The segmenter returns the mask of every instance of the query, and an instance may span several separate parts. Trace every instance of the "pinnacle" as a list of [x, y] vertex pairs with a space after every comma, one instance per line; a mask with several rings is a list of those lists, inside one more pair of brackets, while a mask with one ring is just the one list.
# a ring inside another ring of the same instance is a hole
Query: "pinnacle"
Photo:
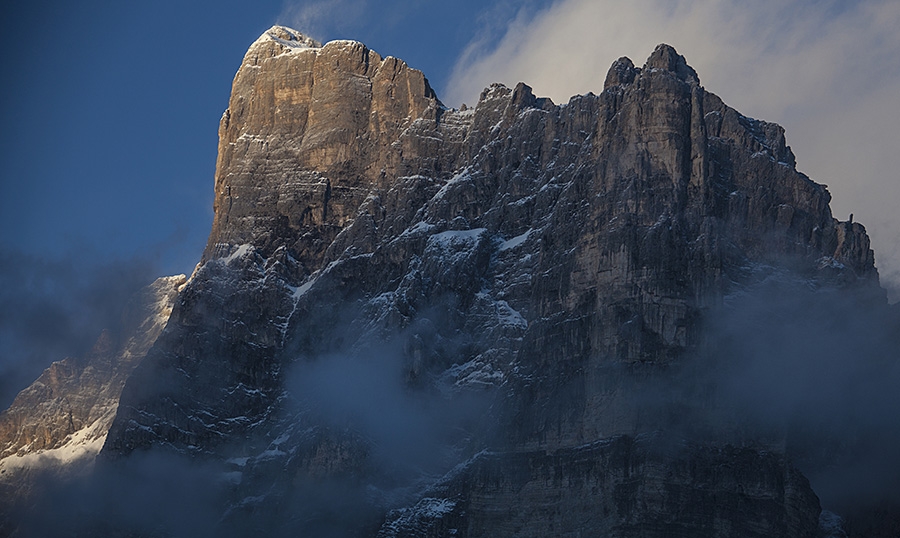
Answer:
[[675, 74], [677, 77], [686, 82], [694, 82], [699, 84], [699, 78], [695, 70], [687, 64], [685, 58], [676, 51], [672, 46], [663, 43], [658, 45], [648, 59], [644, 67], [646, 69], [660, 69], [667, 70]]
[[630, 84], [635, 79], [636, 70], [632, 61], [627, 57], [623, 56], [614, 62], [610, 68], [605, 79], [604, 88], [605, 89], [611, 86]]

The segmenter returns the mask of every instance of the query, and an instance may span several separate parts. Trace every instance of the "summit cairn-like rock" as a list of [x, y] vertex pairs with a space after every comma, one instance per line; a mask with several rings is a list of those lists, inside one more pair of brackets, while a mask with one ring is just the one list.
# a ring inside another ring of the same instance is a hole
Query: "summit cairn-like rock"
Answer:
[[672, 47], [666, 44], [660, 44], [655, 49], [645, 64], [645, 69], [660, 69], [672, 72], [681, 80], [690, 83], [700, 84], [699, 78], [695, 70], [687, 64], [685, 58], [681, 55]]
[[613, 86], [630, 84], [634, 81], [637, 71], [632, 61], [626, 57], [621, 57], [612, 64], [607, 74], [604, 85], [604, 89]]

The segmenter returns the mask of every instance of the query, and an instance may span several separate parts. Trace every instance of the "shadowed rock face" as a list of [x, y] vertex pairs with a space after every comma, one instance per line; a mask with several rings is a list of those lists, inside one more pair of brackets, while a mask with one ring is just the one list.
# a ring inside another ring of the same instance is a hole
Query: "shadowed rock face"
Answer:
[[[853, 289], [876, 305], [884, 303], [864, 227], [834, 220], [828, 191], [799, 172], [781, 127], [743, 116], [700, 86], [697, 74], [671, 46], [659, 45], [642, 69], [623, 57], [611, 67], [603, 92], [573, 97], [565, 106], [535, 97], [526, 85], [485, 88], [474, 110], [449, 110], [440, 103], [421, 72], [352, 41], [318, 44], [289, 29], [274, 27], [251, 46], [234, 80], [231, 100], [221, 122], [213, 230], [199, 267], [179, 297], [168, 328], [129, 379], [103, 451], [113, 460], [154, 446], [231, 463], [237, 478], [228, 519], [235, 528], [264, 520], [272, 532], [315, 529], [385, 536], [597, 535], [622, 536], [815, 536], [820, 505], [808, 483], [769, 440], [749, 444], [725, 424], [719, 434], [688, 442], [682, 429], [656, 438], [645, 434], [668, 430], [671, 416], [632, 405], [633, 388], [644, 380], [663, 378], [706, 345], [705, 315], [729, 296], [781, 271], [818, 286]], [[342, 488], [343, 515], [307, 501]]]
[[778, 455], [748, 449], [677, 446], [660, 451], [656, 437], [636, 439], [621, 437], [553, 452], [482, 453], [445, 483], [412, 507], [393, 511], [379, 536], [575, 536], [586, 533], [617, 537], [769, 536], [806, 535], [817, 526], [818, 501], [807, 492], [805, 480]]

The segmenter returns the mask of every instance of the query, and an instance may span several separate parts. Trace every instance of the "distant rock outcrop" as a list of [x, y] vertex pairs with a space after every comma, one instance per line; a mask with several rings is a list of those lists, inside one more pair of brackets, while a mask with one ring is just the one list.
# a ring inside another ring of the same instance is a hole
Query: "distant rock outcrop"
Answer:
[[[0, 449], [0, 469], [15, 464], [15, 458], [61, 450], [70, 445], [73, 451], [82, 446], [104, 438], [114, 417], [120, 393], [130, 373], [143, 358], [166, 324], [179, 288], [185, 284], [186, 276], [160, 277], [131, 301], [124, 316], [123, 334], [102, 333], [88, 355], [83, 358], [67, 358], [54, 363], [31, 385], [18, 394], [10, 407], [0, 415], [0, 438], [5, 442]], [[71, 444], [76, 436], [82, 443], [77, 447]], [[93, 455], [99, 451], [100, 445], [96, 445]]]
[[[33, 484], [30, 478], [35, 472], [68, 474], [89, 469], [100, 450], [115, 416], [123, 386], [133, 370], [144, 357], [166, 325], [179, 289], [187, 282], [184, 275], [159, 278], [130, 301], [124, 312], [121, 333], [103, 332], [87, 356], [66, 358], [51, 364], [34, 383], [19, 393], [9, 408], [0, 414], [0, 495], [9, 501], [27, 496]], [[0, 503], [0, 518], [6, 515], [7, 503]]]

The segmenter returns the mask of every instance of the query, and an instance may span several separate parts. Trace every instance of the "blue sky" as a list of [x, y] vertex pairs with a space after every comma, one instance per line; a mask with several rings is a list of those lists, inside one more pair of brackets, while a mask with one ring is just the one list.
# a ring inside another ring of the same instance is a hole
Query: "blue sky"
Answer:
[[831, 189], [834, 216], [864, 223], [873, 241], [878, 269], [893, 301], [900, 298], [900, 63], [900, 2], [891, 0], [506, 0], [449, 2], [434, 0], [331, 0], [87, 2], [4, 3], [0, 15], [3, 74], [0, 140], [0, 405], [7, 388], [32, 379], [48, 361], [83, 352], [126, 291], [154, 276], [192, 272], [210, 231], [218, 122], [228, 102], [231, 81], [248, 46], [272, 24], [285, 24], [321, 40], [358, 39], [383, 55], [395, 55], [424, 72], [446, 105], [474, 104], [480, 90], [492, 82], [527, 83], [559, 104], [574, 94], [601, 91], [606, 70], [615, 59], [626, 54], [639, 66], [660, 41], [674, 45], [698, 72], [704, 86], [744, 114], [784, 125], [800, 170]]

